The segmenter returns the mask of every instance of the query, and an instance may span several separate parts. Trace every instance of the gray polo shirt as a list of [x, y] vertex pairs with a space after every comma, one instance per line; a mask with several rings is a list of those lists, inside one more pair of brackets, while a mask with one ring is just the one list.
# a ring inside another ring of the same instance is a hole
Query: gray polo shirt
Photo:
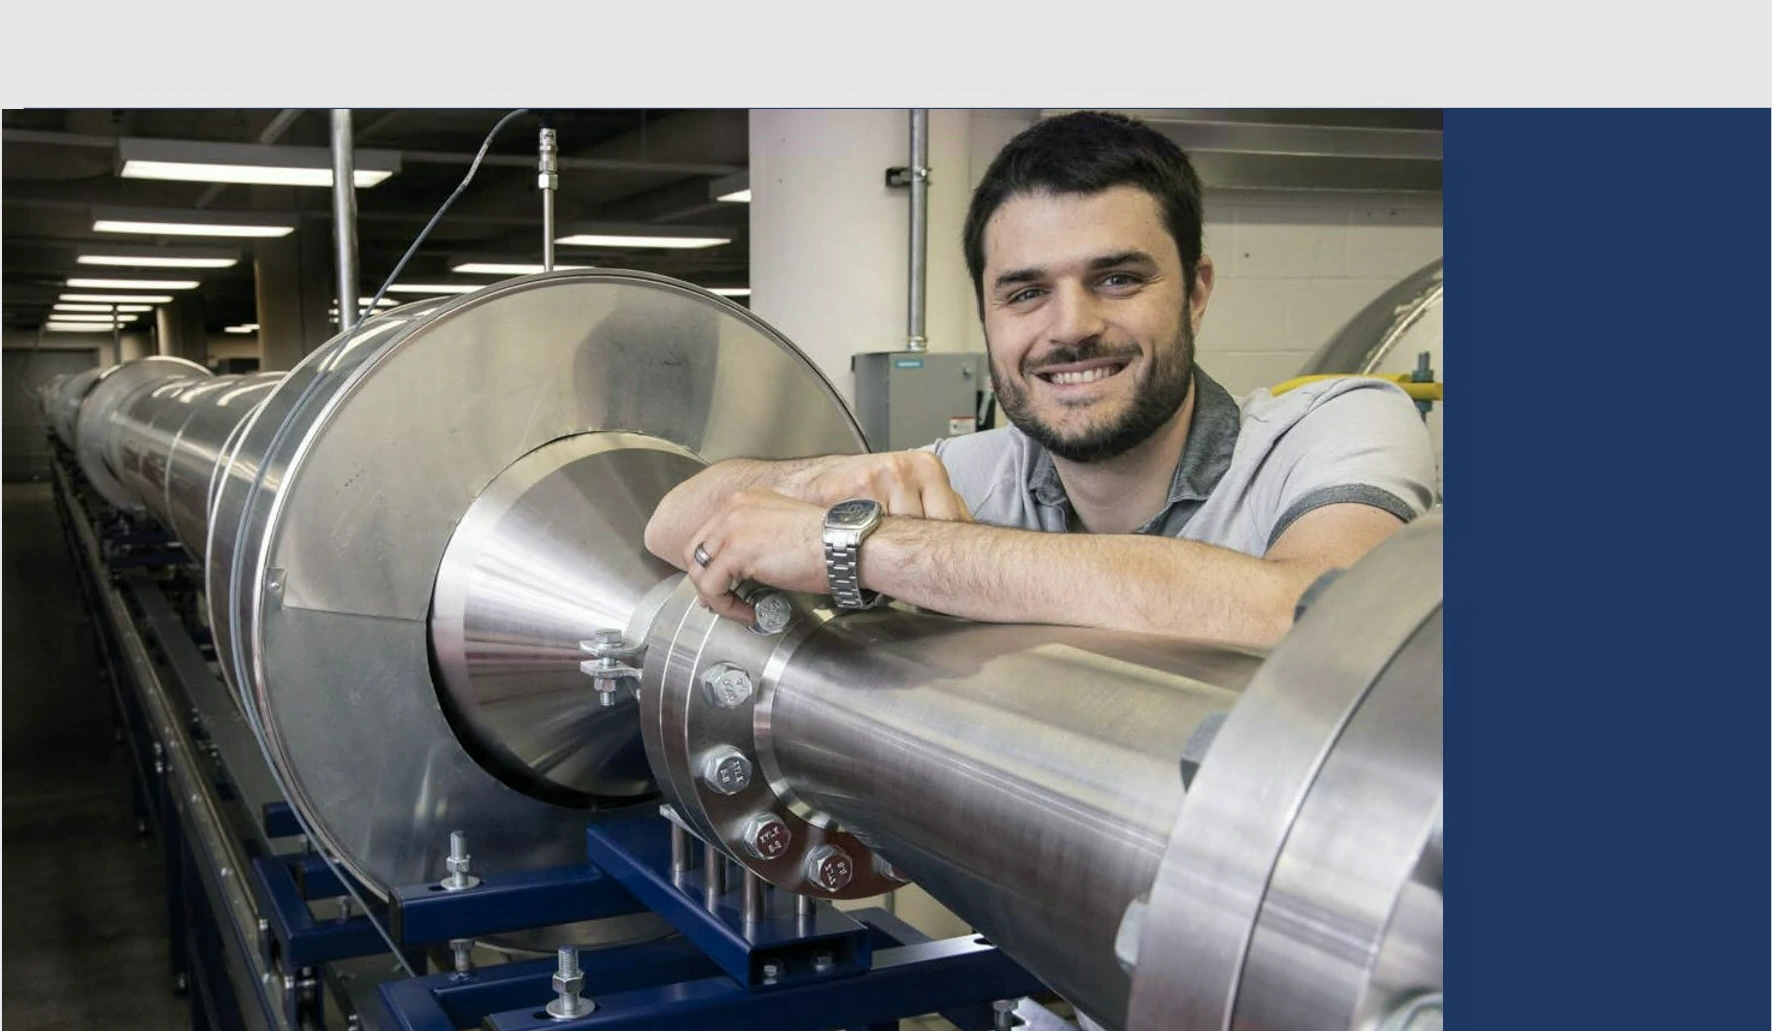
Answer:
[[[1412, 401], [1397, 387], [1384, 381], [1351, 378], [1314, 382], [1276, 397], [1261, 388], [1237, 403], [1221, 386], [1196, 367], [1196, 400], [1189, 433], [1164, 507], [1135, 532], [1194, 540], [1261, 557], [1300, 516], [1325, 505], [1354, 502], [1380, 508], [1408, 522], [1435, 503], [1436, 468], [1430, 438]], [[1055, 532], [1081, 529], [1049, 452], [1015, 428], [1007, 427], [938, 441], [926, 448], [942, 459], [952, 483], [979, 523]]]

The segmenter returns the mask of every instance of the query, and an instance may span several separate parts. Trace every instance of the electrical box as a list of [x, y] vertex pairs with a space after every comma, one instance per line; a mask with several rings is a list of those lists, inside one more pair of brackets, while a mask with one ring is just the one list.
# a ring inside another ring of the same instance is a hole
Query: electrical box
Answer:
[[921, 447], [943, 438], [975, 432], [981, 392], [989, 387], [985, 354], [976, 352], [940, 353], [909, 351], [865, 353], [852, 356], [851, 365], [855, 383], [855, 412], [869, 445], [874, 451], [903, 450]]

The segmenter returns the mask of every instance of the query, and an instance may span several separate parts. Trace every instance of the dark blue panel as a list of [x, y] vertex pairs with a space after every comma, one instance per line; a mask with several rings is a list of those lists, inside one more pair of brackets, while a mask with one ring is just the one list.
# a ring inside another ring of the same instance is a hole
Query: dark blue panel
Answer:
[[1768, 808], [1768, 514], [1769, 252], [1769, 120], [1766, 111], [1450, 111], [1445, 118], [1445, 238], [1456, 298], [1446, 308], [1446, 338], [1457, 350], [1447, 411], [1447, 489], [1446, 774], [1457, 856], [1448, 862], [1446, 973], [1459, 1027], [1705, 1028], [1767, 1027]]

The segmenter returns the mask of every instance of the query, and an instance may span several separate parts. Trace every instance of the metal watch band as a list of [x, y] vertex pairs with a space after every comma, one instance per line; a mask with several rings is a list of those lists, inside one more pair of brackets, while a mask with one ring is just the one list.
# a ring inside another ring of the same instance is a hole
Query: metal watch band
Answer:
[[877, 592], [865, 591], [861, 588], [859, 580], [859, 542], [852, 533], [850, 539], [840, 544], [828, 540], [824, 541], [824, 551], [831, 596], [839, 607], [856, 609], [870, 607], [878, 598]]

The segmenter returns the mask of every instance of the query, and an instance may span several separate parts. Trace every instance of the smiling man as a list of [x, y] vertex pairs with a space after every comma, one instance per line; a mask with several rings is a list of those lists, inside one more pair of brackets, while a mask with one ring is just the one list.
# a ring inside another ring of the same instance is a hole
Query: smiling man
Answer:
[[985, 330], [993, 384], [1009, 427], [938, 442], [920, 451], [771, 462], [736, 460], [714, 465], [666, 496], [646, 532], [650, 550], [688, 570], [707, 606], [746, 621], [753, 612], [730, 588], [743, 580], [832, 595], [839, 604], [858, 608], [882, 593], [922, 607], [978, 620], [1095, 626], [1266, 647], [1286, 633], [1301, 595], [1326, 572], [1348, 566], [1433, 503], [1435, 468], [1430, 442], [1413, 403], [1393, 384], [1354, 379], [1321, 382], [1275, 397], [1260, 389], [1238, 403], [1194, 363], [1194, 344], [1213, 289], [1213, 264], [1202, 251], [1201, 188], [1188, 159], [1172, 142], [1134, 119], [1087, 111], [1043, 121], [1019, 135], [998, 156], [972, 197], [963, 243]]

